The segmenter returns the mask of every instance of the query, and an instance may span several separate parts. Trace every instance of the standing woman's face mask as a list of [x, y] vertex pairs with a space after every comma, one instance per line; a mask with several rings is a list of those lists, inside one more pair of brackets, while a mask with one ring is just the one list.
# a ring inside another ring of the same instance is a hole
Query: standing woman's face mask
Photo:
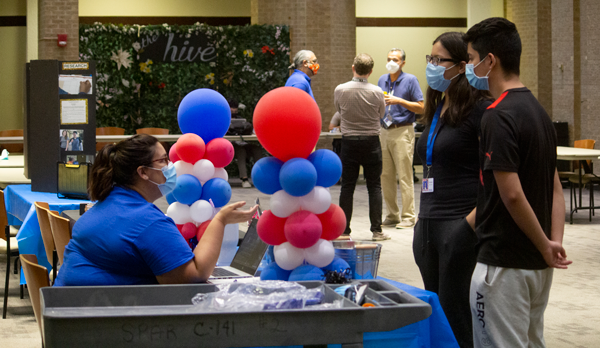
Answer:
[[[437, 41], [432, 48], [431, 55], [426, 56], [427, 67], [426, 70], [426, 77], [429, 87], [440, 92], [445, 92], [451, 84], [452, 80], [459, 76], [462, 72], [461, 67], [462, 63], [456, 63], [447, 49], [443, 46], [441, 41]], [[446, 78], [446, 72], [451, 70], [454, 70], [448, 74], [452, 74], [450, 78]], [[452, 69], [458, 67], [457, 69]]]

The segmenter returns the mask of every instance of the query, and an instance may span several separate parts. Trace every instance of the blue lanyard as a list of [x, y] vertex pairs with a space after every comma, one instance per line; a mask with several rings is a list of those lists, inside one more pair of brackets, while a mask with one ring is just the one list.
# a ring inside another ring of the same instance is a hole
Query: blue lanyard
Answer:
[[430, 128], [427, 142], [426, 159], [426, 163], [428, 167], [432, 167], [432, 158], [433, 146], [438, 133], [440, 132], [438, 128], [436, 132], [436, 127], [444, 104], [444, 100], [443, 98], [438, 106], [433, 118]]

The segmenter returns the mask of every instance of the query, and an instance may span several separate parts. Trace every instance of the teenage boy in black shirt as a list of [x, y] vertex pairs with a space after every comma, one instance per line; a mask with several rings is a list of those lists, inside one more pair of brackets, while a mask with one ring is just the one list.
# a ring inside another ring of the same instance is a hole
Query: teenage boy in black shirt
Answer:
[[549, 116], [529, 90], [520, 82], [519, 75], [521, 40], [514, 24], [503, 18], [489, 18], [473, 26], [463, 38], [468, 43], [469, 63], [466, 69], [467, 78], [474, 88], [488, 89], [496, 100], [484, 113], [481, 125], [480, 154], [480, 183], [477, 206], [476, 231], [479, 241], [478, 262], [471, 280], [470, 299], [475, 347], [544, 347], [543, 330], [543, 315], [548, 299], [554, 267], [566, 269], [570, 263], [562, 246], [565, 210], [563, 193], [556, 169], [556, 135]]

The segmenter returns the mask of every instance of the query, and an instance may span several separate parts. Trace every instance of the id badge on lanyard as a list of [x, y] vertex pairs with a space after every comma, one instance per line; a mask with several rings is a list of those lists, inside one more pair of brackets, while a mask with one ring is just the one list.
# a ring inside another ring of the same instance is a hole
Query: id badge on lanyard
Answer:
[[[393, 120], [390, 113], [391, 109], [391, 105], [389, 105], [387, 109], [386, 115], [385, 115], [383, 119], [381, 119], [381, 123], [383, 127], [383, 128], [387, 129], [393, 124]], [[393, 96], [393, 87], [390, 92], [388, 94], [389, 96]]]
[[442, 100], [438, 107], [431, 123], [429, 132], [427, 140], [426, 161], [427, 171], [427, 176], [423, 179], [421, 191], [423, 193], [430, 193], [434, 192], [434, 179], [431, 175], [432, 168], [433, 146], [436, 138], [439, 132], [439, 127], [436, 132], [437, 124], [439, 120], [444, 101]]

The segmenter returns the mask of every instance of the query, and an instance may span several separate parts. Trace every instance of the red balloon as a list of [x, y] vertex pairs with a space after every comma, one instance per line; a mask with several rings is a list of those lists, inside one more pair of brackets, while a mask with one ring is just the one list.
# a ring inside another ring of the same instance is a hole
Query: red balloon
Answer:
[[259, 100], [254, 111], [253, 121], [254, 129], [259, 141], [270, 154], [284, 162], [292, 158], [307, 158], [313, 150], [319, 138], [321, 130], [321, 116], [319, 108], [313, 98], [307, 93], [297, 88], [291, 87], [280, 87], [267, 93]]
[[201, 238], [206, 230], [206, 229], [212, 220], [207, 220], [199, 225], [196, 236], [198, 241], [200, 241]]
[[230, 141], [223, 138], [217, 138], [212, 140], [206, 144], [206, 150], [204, 158], [211, 161], [216, 168], [222, 168], [227, 166], [232, 160], [234, 156], [234, 149], [232, 144]]
[[270, 210], [265, 210], [258, 220], [257, 227], [257, 232], [260, 238], [266, 243], [270, 245], [279, 245], [287, 241], [284, 232], [284, 226], [286, 222], [287, 218], [280, 218], [274, 215]]
[[177, 142], [176, 149], [177, 154], [181, 160], [193, 164], [199, 160], [202, 159], [205, 153], [205, 144], [201, 137], [193, 133], [187, 133], [182, 135]]
[[169, 151], [169, 157], [171, 161], [172, 162], [174, 163], [180, 160], [181, 160], [177, 153], [176, 147], [177, 143], [174, 143], [171, 147]]
[[304, 249], [312, 246], [320, 239], [322, 232], [322, 224], [318, 217], [312, 212], [304, 210], [300, 210], [289, 216], [284, 226], [284, 232], [286, 237], [290, 244], [297, 248]]
[[333, 240], [337, 238], [342, 235], [346, 227], [346, 219], [345, 215], [343, 211], [339, 206], [335, 204], [331, 204], [328, 210], [321, 214], [317, 215], [322, 224], [322, 234], [320, 238], [328, 240]]
[[183, 237], [187, 240], [192, 238], [196, 235], [196, 231], [197, 229], [194, 223], [190, 222], [182, 225], [177, 225], [178, 228]]

